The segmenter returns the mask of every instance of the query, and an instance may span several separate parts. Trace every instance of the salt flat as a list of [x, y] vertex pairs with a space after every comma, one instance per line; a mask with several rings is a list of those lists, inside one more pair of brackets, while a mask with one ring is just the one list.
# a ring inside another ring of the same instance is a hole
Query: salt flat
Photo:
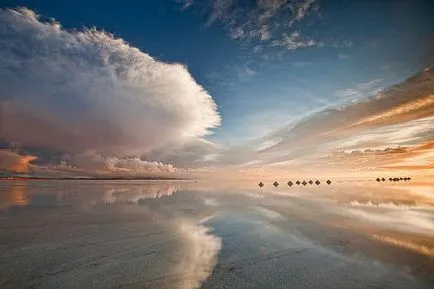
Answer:
[[0, 191], [0, 288], [432, 288], [434, 284], [434, 222], [433, 195], [425, 188], [416, 188], [359, 185], [355, 183], [303, 188], [260, 188], [253, 184], [215, 184], [184, 182], [109, 181], [13, 181], [1, 183]]

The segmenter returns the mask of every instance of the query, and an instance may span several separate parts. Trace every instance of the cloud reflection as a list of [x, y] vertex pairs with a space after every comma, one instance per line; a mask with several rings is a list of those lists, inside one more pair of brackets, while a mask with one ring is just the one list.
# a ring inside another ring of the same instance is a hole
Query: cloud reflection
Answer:
[[220, 238], [212, 235], [210, 228], [206, 227], [203, 223], [199, 224], [195, 224], [187, 221], [178, 222], [178, 231], [185, 238], [183, 238], [186, 249], [183, 254], [183, 259], [179, 265], [179, 269], [183, 272], [182, 288], [200, 288], [201, 284], [211, 275], [213, 269], [217, 263], [217, 255], [222, 246], [222, 242]]
[[428, 257], [434, 258], [434, 248], [427, 246], [419, 244], [418, 244], [408, 241], [397, 239], [390, 237], [377, 235], [373, 235], [372, 237], [377, 240], [400, 247], [414, 251], [423, 255], [430, 256]]
[[170, 196], [176, 192], [176, 186], [171, 184], [163, 185], [152, 185], [128, 187], [117, 187], [108, 189], [105, 193], [103, 197], [104, 203], [124, 203], [139, 204], [140, 200], [153, 199], [158, 199], [165, 196]]

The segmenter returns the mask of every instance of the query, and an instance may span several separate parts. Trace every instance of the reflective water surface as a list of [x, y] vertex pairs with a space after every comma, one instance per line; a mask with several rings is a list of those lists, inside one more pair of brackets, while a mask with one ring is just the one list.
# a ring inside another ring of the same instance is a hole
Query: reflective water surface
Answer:
[[282, 187], [275, 188], [268, 184], [262, 189], [254, 183], [153, 182], [144, 181], [5, 181], [0, 184], [0, 288], [290, 288], [434, 288], [434, 185], [429, 183], [383, 184], [354, 182], [334, 183], [330, 186]]

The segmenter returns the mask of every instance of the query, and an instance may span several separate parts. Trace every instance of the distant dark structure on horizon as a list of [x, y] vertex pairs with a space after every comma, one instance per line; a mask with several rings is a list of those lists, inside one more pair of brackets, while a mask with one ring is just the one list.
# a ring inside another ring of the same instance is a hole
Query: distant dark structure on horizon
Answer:
[[[411, 179], [411, 177], [396, 177], [394, 178], [390, 177], [387, 179], [391, 182], [408, 181], [412, 180]], [[383, 182], [387, 180], [383, 177], [384, 178], [377, 178], [376, 181], [378, 182], [383, 181]]]
[[[301, 185], [305, 186], [309, 184], [310, 185], [316, 184], [318, 186], [322, 183], [318, 180], [315, 181], [311, 180], [307, 181], [305, 180], [301, 181], [299, 180], [295, 181], [295, 183], [290, 180], [287, 183], [288, 186], [291, 187], [295, 184], [297, 185]], [[260, 181], [257, 185], [261, 188], [265, 186], [264, 182]], [[273, 185], [274, 187], [278, 187], [279, 186], [279, 182], [278, 181], [274, 181]], [[377, 178], [377, 180], [379, 183], [382, 179], [384, 181], [386, 180], [385, 178], [379, 179], [381, 178]], [[332, 183], [329, 179], [325, 182], [329, 185]], [[397, 181], [400, 179], [398, 178], [394, 178], [393, 181]], [[411, 178], [404, 178], [405, 180]], [[389, 179], [392, 180], [392, 178]]]

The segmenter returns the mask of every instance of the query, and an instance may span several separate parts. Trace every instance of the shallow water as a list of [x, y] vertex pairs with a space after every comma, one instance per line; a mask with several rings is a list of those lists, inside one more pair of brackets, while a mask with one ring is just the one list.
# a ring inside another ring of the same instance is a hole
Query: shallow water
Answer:
[[352, 182], [327, 185], [301, 187], [271, 187], [269, 183], [262, 189], [251, 183], [219, 183], [124, 181], [5, 181], [0, 184], [0, 288], [252, 288], [434, 288], [434, 191], [431, 185], [396, 185]]

